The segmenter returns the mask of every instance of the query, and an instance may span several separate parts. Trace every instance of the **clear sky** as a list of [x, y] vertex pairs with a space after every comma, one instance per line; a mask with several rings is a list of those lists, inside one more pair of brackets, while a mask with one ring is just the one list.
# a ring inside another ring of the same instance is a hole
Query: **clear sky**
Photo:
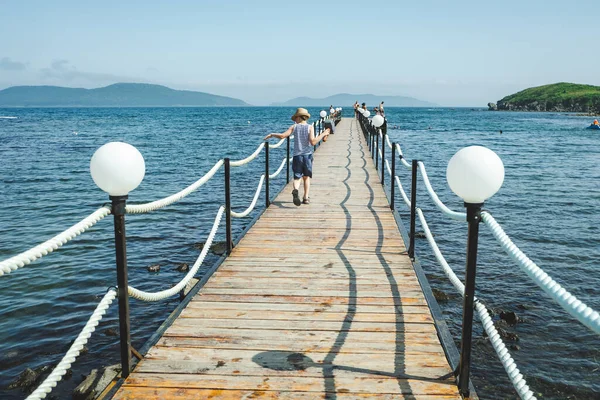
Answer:
[[0, 0], [0, 89], [16, 85], [54, 85], [92, 88], [118, 82], [145, 82], [161, 84], [178, 89], [196, 90], [240, 98], [252, 104], [263, 105], [299, 96], [322, 97], [338, 93], [370, 93], [380, 95], [406, 95], [448, 106], [481, 106], [527, 87], [562, 81], [600, 85], [600, 0], [537, 0], [471, 1], [464, 0], [292, 1], [212, 1], [200, 0], [178, 1]]

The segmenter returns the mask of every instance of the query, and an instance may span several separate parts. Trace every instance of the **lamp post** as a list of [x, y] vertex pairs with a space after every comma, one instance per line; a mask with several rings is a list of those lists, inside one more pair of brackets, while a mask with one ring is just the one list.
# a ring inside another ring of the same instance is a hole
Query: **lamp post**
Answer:
[[[381, 162], [381, 181], [382, 185], [384, 184], [385, 180], [385, 164], [384, 166], [385, 158], [385, 137], [382, 136], [382, 144], [381, 149], [382, 153]], [[383, 124], [384, 122], [384, 118], [380, 115], [375, 115], [372, 119], [372, 123], [373, 125], [376, 129], [376, 134], [381, 131], [380, 128]]]
[[504, 179], [504, 167], [500, 158], [491, 150], [481, 146], [471, 146], [459, 150], [450, 160], [447, 169], [447, 181], [452, 191], [464, 200], [467, 215], [468, 229], [465, 287], [463, 302], [463, 313], [462, 330], [458, 385], [460, 393], [465, 397], [469, 397], [469, 382], [471, 355], [472, 329], [478, 239], [479, 223], [481, 219], [481, 211], [484, 201], [494, 195], [500, 188]]
[[125, 215], [126, 201], [130, 192], [139, 186], [145, 175], [145, 163], [142, 155], [136, 148], [126, 143], [118, 142], [112, 142], [104, 145], [95, 152], [90, 162], [90, 170], [93, 180], [99, 188], [108, 193], [112, 204], [111, 211], [114, 217], [114, 225], [118, 294], [119, 318], [122, 375], [125, 379], [129, 374], [131, 367], [131, 347], [128, 294], [128, 278], [126, 248]]

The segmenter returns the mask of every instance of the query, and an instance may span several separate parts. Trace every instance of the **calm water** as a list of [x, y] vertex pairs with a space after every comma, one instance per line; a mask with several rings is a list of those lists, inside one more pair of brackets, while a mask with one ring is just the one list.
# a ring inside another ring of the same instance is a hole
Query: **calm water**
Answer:
[[[109, 200], [95, 185], [89, 174], [89, 160], [96, 148], [109, 141], [123, 140], [137, 147], [145, 157], [147, 172], [142, 185], [129, 195], [132, 203], [149, 201], [169, 195], [192, 183], [225, 154], [236, 160], [250, 154], [266, 133], [284, 131], [290, 124], [291, 108], [214, 108], [127, 109], [0, 109], [0, 122], [0, 260], [17, 254], [65, 229]], [[495, 113], [465, 109], [388, 109], [389, 131], [392, 140], [400, 142], [407, 157], [423, 160], [433, 185], [442, 201], [457, 211], [463, 206], [445, 184], [445, 168], [450, 157], [462, 146], [477, 144], [494, 149], [504, 161], [507, 176], [500, 192], [485, 204], [519, 247], [566, 288], [597, 311], [600, 307], [597, 288], [600, 283], [600, 163], [599, 134], [582, 128], [589, 124], [589, 118], [555, 114]], [[111, 218], [107, 218], [53, 254], [0, 279], [0, 398], [23, 398], [23, 393], [4, 389], [26, 367], [33, 368], [58, 362], [109, 286], [116, 284]], [[553, 304], [500, 249], [486, 227], [481, 228], [477, 294], [491, 309], [515, 311], [523, 321], [509, 330], [520, 335], [512, 354], [531, 387], [542, 398], [590, 399], [600, 394], [600, 339]], [[170, 287], [184, 276], [174, 269], [181, 262], [193, 263], [198, 253], [193, 244], [204, 241], [223, 197], [223, 177], [220, 171], [207, 185], [184, 200], [156, 213], [127, 216], [130, 285], [152, 291]], [[75, 362], [72, 377], [61, 382], [52, 394], [65, 399], [91, 368], [118, 362], [118, 338], [108, 334], [118, 327], [115, 302], [88, 343], [89, 351]], [[516, 397], [489, 343], [483, 337], [479, 323], [475, 325], [474, 381], [482, 398], [508, 399]], [[433, 209], [425, 191], [419, 190], [419, 202], [450, 265], [463, 276], [466, 226], [447, 219]], [[450, 295], [450, 300], [440, 304], [454, 337], [460, 336], [461, 302], [441, 272], [424, 239], [417, 242], [417, 252], [433, 286]], [[152, 304], [131, 300], [133, 346], [139, 349], [178, 303], [178, 298]], [[243, 210], [248, 205], [264, 166], [260, 161], [232, 171], [234, 209]], [[273, 171], [285, 154], [283, 146], [272, 153]], [[397, 168], [408, 189], [410, 171]], [[239, 233], [248, 220], [235, 220], [234, 233]], [[161, 264], [160, 273], [148, 273], [146, 266]], [[285, 180], [279, 176], [272, 185], [277, 190]], [[210, 266], [217, 258], [211, 255], [203, 266]], [[408, 213], [402, 209], [403, 220], [408, 223]]]

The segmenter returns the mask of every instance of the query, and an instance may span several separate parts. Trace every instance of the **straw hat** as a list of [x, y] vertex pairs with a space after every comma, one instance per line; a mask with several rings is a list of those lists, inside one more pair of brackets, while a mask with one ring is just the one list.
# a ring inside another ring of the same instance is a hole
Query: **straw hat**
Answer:
[[295, 114], [291, 117], [292, 121], [295, 121], [296, 118], [301, 116], [305, 116], [308, 118], [310, 118], [310, 114], [308, 112], [305, 108], [298, 108]]

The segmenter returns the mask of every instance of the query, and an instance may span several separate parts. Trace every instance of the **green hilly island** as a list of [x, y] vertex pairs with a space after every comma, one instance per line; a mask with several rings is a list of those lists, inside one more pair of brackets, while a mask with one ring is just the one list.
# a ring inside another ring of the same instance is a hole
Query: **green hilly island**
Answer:
[[531, 111], [566, 112], [591, 113], [594, 114], [600, 113], [600, 86], [596, 86], [561, 82], [537, 87], [529, 88], [514, 94], [505, 97], [497, 102], [497, 104], [489, 103], [488, 107], [492, 110]]
[[160, 85], [136, 83], [118, 83], [108, 86], [94, 89], [74, 88], [51, 86], [13, 86], [0, 91], [0, 107], [162, 107], [191, 106], [249, 106], [243, 100], [201, 92], [182, 90], [176, 90]]

